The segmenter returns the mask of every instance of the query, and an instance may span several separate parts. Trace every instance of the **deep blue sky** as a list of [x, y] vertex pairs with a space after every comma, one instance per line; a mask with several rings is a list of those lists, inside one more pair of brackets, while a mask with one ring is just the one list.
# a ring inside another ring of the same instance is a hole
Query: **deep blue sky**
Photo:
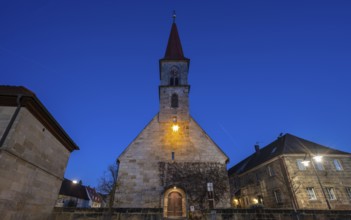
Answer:
[[164, 55], [172, 21], [171, 17], [173, 9], [177, 10], [177, 24], [186, 57], [191, 59], [189, 81], [191, 85], [190, 100], [191, 114], [230, 158], [230, 167], [252, 153], [256, 142], [263, 146], [275, 140], [280, 133], [290, 133], [309, 140], [345, 151], [351, 151], [351, 0], [316, 1], [302, 0], [246, 0], [208, 1], [186, 0], [130, 1], [50, 0], [32, 1], [0, 0], [0, 85], [23, 85], [33, 91], [81, 149], [72, 153], [67, 168], [65, 176], [70, 179], [81, 179], [85, 185], [97, 186], [97, 181], [109, 164], [113, 163], [121, 152], [137, 135], [158, 111], [159, 60]]

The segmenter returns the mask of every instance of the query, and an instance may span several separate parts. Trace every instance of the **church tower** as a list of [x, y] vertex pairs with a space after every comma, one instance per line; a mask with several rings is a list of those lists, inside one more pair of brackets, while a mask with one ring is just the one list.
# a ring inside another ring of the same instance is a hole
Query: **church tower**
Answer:
[[159, 122], [167, 122], [171, 121], [176, 122], [176, 121], [183, 122], [189, 121], [189, 95], [190, 87], [188, 83], [188, 73], [190, 60], [184, 56], [181, 43], [178, 32], [177, 27], [175, 22], [173, 22], [167, 46], [164, 58], [160, 59], [159, 63], [160, 69], [160, 76], [159, 97], [160, 103], [159, 118]]
[[[173, 20], [164, 58], [159, 60], [160, 75], [159, 96], [159, 111], [155, 116], [122, 153], [118, 158], [119, 169], [114, 206], [124, 208], [163, 208], [163, 217], [170, 218], [186, 217], [189, 213], [189, 207], [193, 205], [196, 209], [229, 207], [229, 183], [226, 166], [229, 159], [224, 153], [189, 114], [189, 96], [190, 86], [188, 82], [188, 73], [190, 60], [184, 56], [176, 24]], [[213, 189], [212, 194], [206, 189]]]

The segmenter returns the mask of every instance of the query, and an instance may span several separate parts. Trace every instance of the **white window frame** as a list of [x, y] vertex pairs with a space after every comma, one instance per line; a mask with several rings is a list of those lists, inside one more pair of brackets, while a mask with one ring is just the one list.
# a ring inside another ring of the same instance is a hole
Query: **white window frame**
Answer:
[[337, 199], [335, 193], [334, 188], [332, 187], [326, 187], [326, 194], [328, 198], [328, 200], [335, 200]]
[[308, 198], [308, 200], [317, 200], [317, 198], [313, 187], [307, 187], [306, 190]]
[[339, 159], [333, 159], [333, 163], [336, 170], [337, 171], [342, 171], [343, 169], [343, 167]]
[[302, 159], [297, 159], [296, 161], [298, 169], [301, 171], [306, 170], [306, 166], [301, 162], [305, 161]]

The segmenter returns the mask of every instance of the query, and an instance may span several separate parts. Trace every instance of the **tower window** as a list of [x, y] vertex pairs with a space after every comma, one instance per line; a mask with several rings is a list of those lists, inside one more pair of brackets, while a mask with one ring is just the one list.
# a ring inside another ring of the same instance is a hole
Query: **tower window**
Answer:
[[171, 70], [170, 75], [170, 86], [178, 86], [179, 84], [179, 77], [177, 69], [174, 66]]
[[172, 94], [171, 101], [171, 107], [174, 108], [178, 108], [178, 95], [176, 94]]

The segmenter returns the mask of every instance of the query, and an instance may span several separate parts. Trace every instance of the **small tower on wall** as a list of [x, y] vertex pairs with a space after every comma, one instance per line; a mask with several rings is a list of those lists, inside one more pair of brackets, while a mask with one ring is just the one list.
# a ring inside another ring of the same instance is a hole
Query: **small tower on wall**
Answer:
[[160, 69], [160, 76], [159, 97], [160, 103], [159, 118], [159, 122], [189, 122], [189, 96], [190, 86], [188, 83], [188, 73], [190, 60], [184, 56], [181, 43], [178, 32], [177, 27], [175, 22], [173, 22], [169, 38], [167, 47], [164, 58], [160, 59], [159, 63]]

